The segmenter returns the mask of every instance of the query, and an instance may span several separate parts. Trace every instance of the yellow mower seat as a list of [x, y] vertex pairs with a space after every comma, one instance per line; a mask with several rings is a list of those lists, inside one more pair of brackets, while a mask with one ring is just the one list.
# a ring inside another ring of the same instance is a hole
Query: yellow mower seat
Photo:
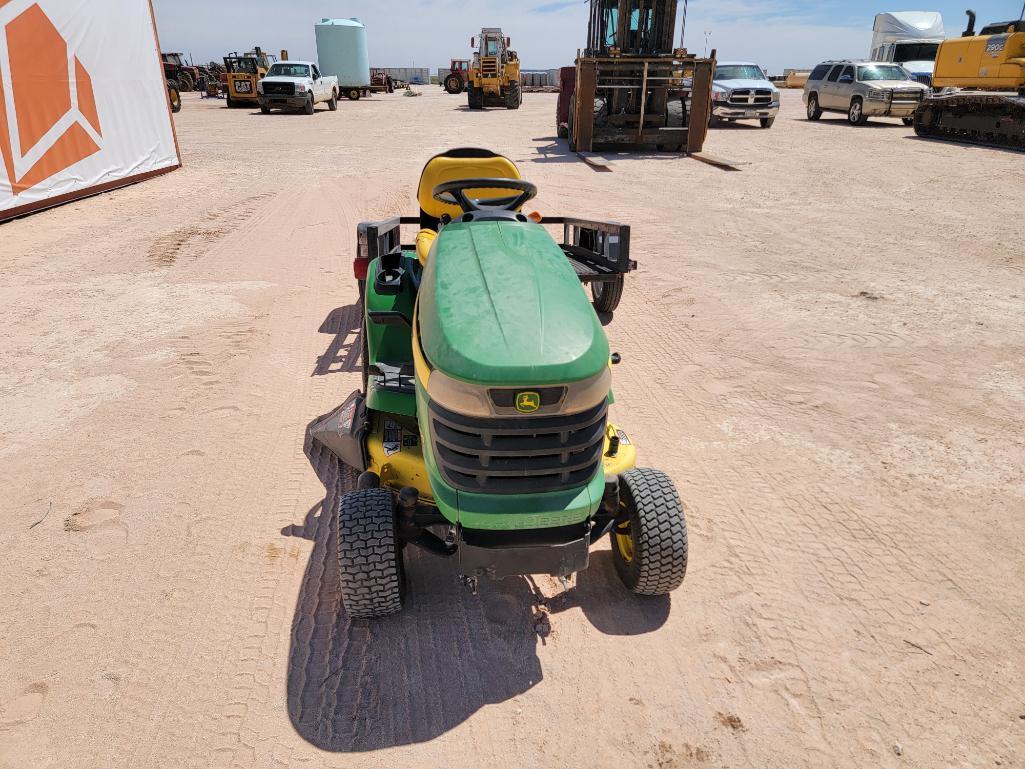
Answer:
[[[505, 157], [483, 149], [462, 148], [450, 150], [434, 157], [424, 166], [417, 195], [421, 213], [421, 227], [437, 231], [441, 215], [448, 214], [455, 220], [463, 213], [459, 206], [440, 202], [434, 199], [433, 191], [438, 184], [458, 179], [477, 178], [505, 178], [518, 179], [522, 178], [515, 164]], [[473, 196], [482, 198], [495, 197], [507, 197], [512, 193], [508, 190], [492, 189], [473, 190]]]
[[434, 229], [424, 228], [418, 232], [415, 242], [416, 254], [419, 261], [422, 265], [426, 266], [430, 250], [438, 234]]

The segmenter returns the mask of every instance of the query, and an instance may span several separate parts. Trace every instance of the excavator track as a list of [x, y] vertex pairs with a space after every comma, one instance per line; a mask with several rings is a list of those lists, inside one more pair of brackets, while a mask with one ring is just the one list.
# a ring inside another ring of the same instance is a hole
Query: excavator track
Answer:
[[928, 98], [918, 107], [914, 117], [914, 131], [921, 137], [1025, 151], [1025, 97], [1011, 93], [981, 93], [975, 92]]

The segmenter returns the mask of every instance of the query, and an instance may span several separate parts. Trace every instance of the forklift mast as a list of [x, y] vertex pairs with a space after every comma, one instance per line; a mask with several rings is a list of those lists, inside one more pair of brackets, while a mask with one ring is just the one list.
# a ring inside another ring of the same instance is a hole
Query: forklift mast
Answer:
[[591, 57], [618, 56], [653, 56], [673, 54], [678, 0], [590, 0], [590, 13], [588, 27], [588, 42], [585, 55]]

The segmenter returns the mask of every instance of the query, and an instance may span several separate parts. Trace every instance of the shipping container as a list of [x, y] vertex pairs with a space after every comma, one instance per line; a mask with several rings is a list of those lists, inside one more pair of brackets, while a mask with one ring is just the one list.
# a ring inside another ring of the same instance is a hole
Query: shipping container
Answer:
[[539, 71], [532, 70], [521, 72], [521, 86], [528, 87], [538, 88], [553, 85], [557, 82], [551, 79], [549, 71], [545, 70]]

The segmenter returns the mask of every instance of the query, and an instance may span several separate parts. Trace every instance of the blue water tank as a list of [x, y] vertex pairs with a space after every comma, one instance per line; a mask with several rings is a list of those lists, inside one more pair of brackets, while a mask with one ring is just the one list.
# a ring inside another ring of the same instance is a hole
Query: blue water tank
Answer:
[[341, 89], [356, 87], [367, 87], [370, 83], [370, 70], [366, 28], [358, 19], [325, 19], [315, 26], [318, 62], [322, 74], [337, 77]]

